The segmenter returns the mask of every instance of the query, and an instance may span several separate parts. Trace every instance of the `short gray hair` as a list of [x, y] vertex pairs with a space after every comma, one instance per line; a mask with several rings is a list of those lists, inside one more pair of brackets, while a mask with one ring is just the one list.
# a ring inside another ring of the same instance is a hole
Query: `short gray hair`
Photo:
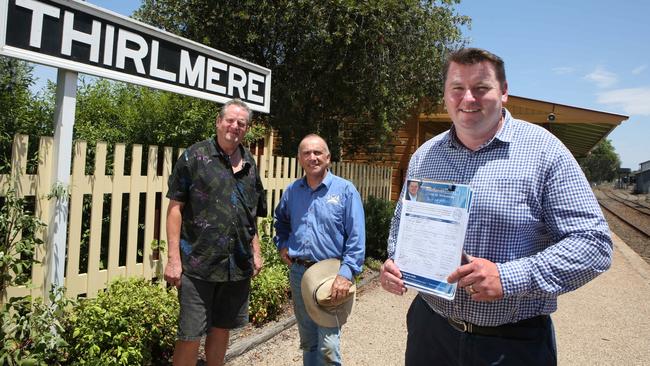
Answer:
[[223, 119], [226, 110], [229, 106], [234, 105], [238, 106], [242, 108], [247, 111], [248, 115], [247, 121], [247, 125], [250, 126], [253, 115], [253, 111], [250, 108], [245, 102], [238, 98], [234, 98], [225, 103], [220, 110], [217, 118], [220, 120]]
[[302, 145], [303, 141], [304, 141], [310, 138], [317, 138], [323, 141], [325, 148], [325, 153], [329, 155], [330, 155], [329, 147], [328, 146], [327, 142], [324, 138], [317, 134], [312, 133], [307, 135], [300, 141], [298, 148], [298, 156], [300, 156], [300, 149]]

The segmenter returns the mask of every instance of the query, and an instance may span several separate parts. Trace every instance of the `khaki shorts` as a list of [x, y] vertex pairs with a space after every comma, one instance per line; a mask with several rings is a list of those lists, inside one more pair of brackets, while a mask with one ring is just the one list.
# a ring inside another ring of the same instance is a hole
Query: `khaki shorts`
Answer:
[[195, 341], [207, 334], [209, 328], [235, 329], [245, 326], [248, 322], [248, 312], [250, 288], [250, 278], [245, 280], [229, 282], [210, 282], [188, 277], [183, 274], [181, 278], [181, 285], [178, 294], [180, 309], [179, 325], [177, 335], [179, 341]]

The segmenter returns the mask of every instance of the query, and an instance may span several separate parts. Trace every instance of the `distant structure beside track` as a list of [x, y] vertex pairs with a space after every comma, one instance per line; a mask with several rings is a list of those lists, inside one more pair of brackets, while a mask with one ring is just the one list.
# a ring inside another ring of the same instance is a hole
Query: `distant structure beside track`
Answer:
[[636, 174], [636, 178], [635, 193], [641, 193], [645, 194], [649, 193], [650, 189], [650, 160], [640, 163], [640, 169]]

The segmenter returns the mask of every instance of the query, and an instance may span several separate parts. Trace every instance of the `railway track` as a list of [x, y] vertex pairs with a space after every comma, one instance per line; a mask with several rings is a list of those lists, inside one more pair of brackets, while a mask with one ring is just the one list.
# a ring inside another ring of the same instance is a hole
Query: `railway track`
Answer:
[[648, 238], [650, 238], [650, 210], [644, 207], [640, 207], [628, 204], [628, 202], [607, 189], [596, 189], [595, 193], [600, 205], [609, 212]]
[[624, 197], [619, 193], [610, 189], [600, 189], [607, 197], [623, 204], [634, 209], [635, 210], [645, 215], [650, 216], [650, 204], [641, 201], [629, 199], [626, 193]]
[[594, 192], [597, 198], [610, 227], [610, 229], [622, 239], [646, 261], [650, 264], [650, 215], [647, 211], [647, 208], [629, 204], [623, 197], [610, 189], [595, 188]]
[[645, 228], [643, 228], [635, 224], [633, 224], [626, 220], [624, 216], [619, 215], [616, 211], [609, 208], [605, 205], [602, 203], [600, 203], [601, 207], [607, 211], [609, 213], [614, 216], [615, 216], [626, 224], [633, 228], [642, 235], [647, 238], [650, 239], [650, 230]]

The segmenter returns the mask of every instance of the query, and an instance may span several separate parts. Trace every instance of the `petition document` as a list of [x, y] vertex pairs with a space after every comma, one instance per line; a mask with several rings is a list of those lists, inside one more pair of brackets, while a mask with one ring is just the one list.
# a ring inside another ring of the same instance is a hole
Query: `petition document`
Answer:
[[425, 180], [409, 180], [403, 201], [395, 255], [395, 262], [401, 271], [406, 286], [450, 300], [455, 297], [456, 284], [447, 283], [446, 279], [461, 263], [463, 248], [472, 196], [472, 189], [467, 185]]

